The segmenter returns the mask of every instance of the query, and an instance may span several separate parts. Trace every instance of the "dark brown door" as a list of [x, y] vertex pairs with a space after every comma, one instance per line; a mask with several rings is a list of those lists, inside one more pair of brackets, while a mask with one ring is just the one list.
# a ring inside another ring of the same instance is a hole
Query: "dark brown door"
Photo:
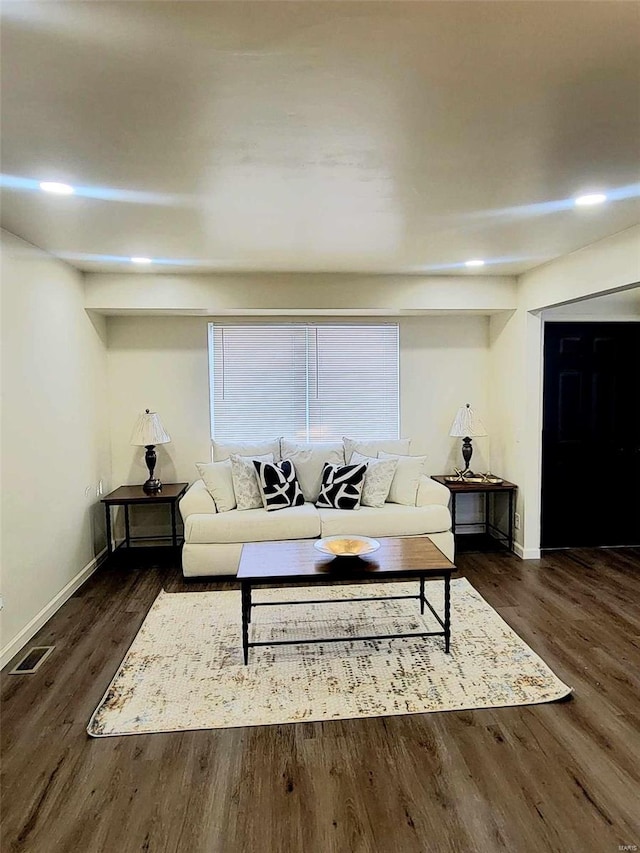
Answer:
[[543, 548], [600, 545], [639, 545], [640, 538], [640, 323], [547, 323], [545, 327], [542, 463], [542, 521], [541, 544]]

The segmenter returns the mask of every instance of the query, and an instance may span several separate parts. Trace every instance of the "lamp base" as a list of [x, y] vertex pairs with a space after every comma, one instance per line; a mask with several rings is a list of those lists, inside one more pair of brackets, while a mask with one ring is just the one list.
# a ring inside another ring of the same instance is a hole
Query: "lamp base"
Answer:
[[142, 487], [144, 492], [148, 494], [154, 494], [160, 492], [162, 489], [162, 484], [160, 480], [156, 478], [150, 478], [144, 483]]
[[145, 461], [149, 472], [149, 478], [143, 485], [143, 491], [147, 494], [155, 494], [162, 490], [162, 484], [159, 479], [153, 477], [156, 461], [155, 445], [146, 445]]
[[474, 476], [472, 471], [470, 469], [470, 462], [472, 455], [473, 451], [471, 438], [468, 436], [464, 436], [462, 444], [462, 453], [465, 465], [465, 470], [464, 472], [466, 476]]

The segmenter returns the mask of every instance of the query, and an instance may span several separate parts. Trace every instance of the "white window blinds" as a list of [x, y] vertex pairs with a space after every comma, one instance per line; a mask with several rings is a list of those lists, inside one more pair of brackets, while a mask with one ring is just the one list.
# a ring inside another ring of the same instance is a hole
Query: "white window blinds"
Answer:
[[390, 438], [399, 436], [398, 325], [394, 324], [323, 325], [283, 324], [220, 325], [211, 323], [209, 329], [211, 432], [217, 440], [244, 439], [265, 439], [281, 435], [305, 441], [340, 440], [344, 434], [365, 438]]

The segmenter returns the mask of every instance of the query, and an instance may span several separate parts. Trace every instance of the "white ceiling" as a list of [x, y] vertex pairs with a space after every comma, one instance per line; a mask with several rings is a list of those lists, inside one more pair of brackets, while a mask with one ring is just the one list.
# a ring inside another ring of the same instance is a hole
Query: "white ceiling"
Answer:
[[[286, 271], [458, 273], [467, 258], [487, 258], [483, 273], [516, 274], [640, 222], [640, 5], [635, 2], [482, 2], [52, 2], [21, 2], [2, 3], [2, 226], [88, 271], [131, 268], [117, 259], [139, 254], [163, 261], [152, 271]], [[603, 206], [575, 210], [570, 200], [578, 193], [600, 188], [614, 196]], [[30, 187], [40, 180], [66, 181], [79, 189], [75, 197], [48, 196]]]

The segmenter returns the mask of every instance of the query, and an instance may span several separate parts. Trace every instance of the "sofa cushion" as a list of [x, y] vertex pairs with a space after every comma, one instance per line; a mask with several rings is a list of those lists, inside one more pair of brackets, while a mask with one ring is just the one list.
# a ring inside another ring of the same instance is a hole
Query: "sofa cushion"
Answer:
[[311, 504], [307, 503], [301, 506], [284, 509], [278, 512], [267, 512], [264, 508], [241, 511], [236, 510], [219, 514], [192, 514], [185, 520], [185, 542], [191, 544], [226, 543], [238, 543], [305, 538], [314, 538], [320, 535], [320, 520], [317, 509]]
[[451, 499], [451, 494], [448, 488], [432, 479], [426, 475], [422, 475], [420, 479], [416, 501], [416, 506], [421, 506], [433, 504], [439, 504], [448, 507]]
[[446, 507], [439, 505], [420, 507], [412, 507], [388, 503], [383, 508], [361, 507], [357, 513], [343, 510], [318, 508], [321, 525], [321, 536], [344, 534], [365, 535], [375, 537], [416, 535], [446, 531], [451, 527], [451, 519], [449, 511]]
[[345, 461], [349, 461], [353, 452], [357, 452], [363, 455], [373, 457], [377, 457], [378, 452], [383, 451], [389, 453], [400, 455], [408, 455], [410, 452], [410, 439], [398, 439], [378, 440], [350, 438], [345, 436], [343, 439], [345, 454]]
[[304, 499], [297, 479], [295, 470], [290, 460], [283, 460], [278, 463], [270, 463], [260, 460], [254, 460], [254, 464], [261, 496], [262, 504], [267, 511], [274, 511], [304, 505]]
[[359, 509], [364, 479], [367, 468], [366, 464], [359, 464], [338, 466], [325, 463], [322, 474], [322, 484], [316, 506], [321, 507], [333, 507], [345, 510], [354, 510]]
[[377, 459], [353, 452], [349, 461], [351, 464], [358, 463], [367, 463], [361, 501], [362, 506], [383, 507], [388, 497], [397, 466], [397, 459]]
[[274, 459], [273, 452], [261, 456], [247, 457], [232, 454], [230, 458], [233, 486], [237, 505], [237, 509], [241, 511], [263, 507], [263, 502], [260, 490], [254, 462], [273, 463]]
[[216, 506], [213, 498], [207, 489], [203, 480], [198, 478], [189, 488], [179, 502], [179, 508], [182, 519], [185, 520], [189, 515], [193, 514], [216, 513]]
[[230, 458], [231, 455], [238, 455], [246, 457], [261, 456], [273, 453], [274, 459], [279, 461], [280, 457], [280, 438], [275, 438], [271, 440], [261, 441], [230, 441], [224, 442], [212, 440], [212, 447], [213, 461], [216, 462]]
[[408, 506], [415, 506], [417, 501], [417, 494], [421, 476], [425, 473], [426, 456], [401, 456], [380, 451], [377, 457], [381, 459], [397, 459], [398, 462], [387, 501]]
[[236, 500], [232, 476], [231, 461], [228, 459], [223, 461], [210, 463], [196, 463], [196, 467], [205, 485], [215, 504], [217, 512], [227, 512], [236, 508]]
[[341, 442], [302, 443], [282, 438], [281, 443], [281, 458], [292, 460], [305, 501], [314, 502], [318, 499], [320, 490], [323, 467], [326, 462], [337, 465], [345, 464], [344, 449]]

